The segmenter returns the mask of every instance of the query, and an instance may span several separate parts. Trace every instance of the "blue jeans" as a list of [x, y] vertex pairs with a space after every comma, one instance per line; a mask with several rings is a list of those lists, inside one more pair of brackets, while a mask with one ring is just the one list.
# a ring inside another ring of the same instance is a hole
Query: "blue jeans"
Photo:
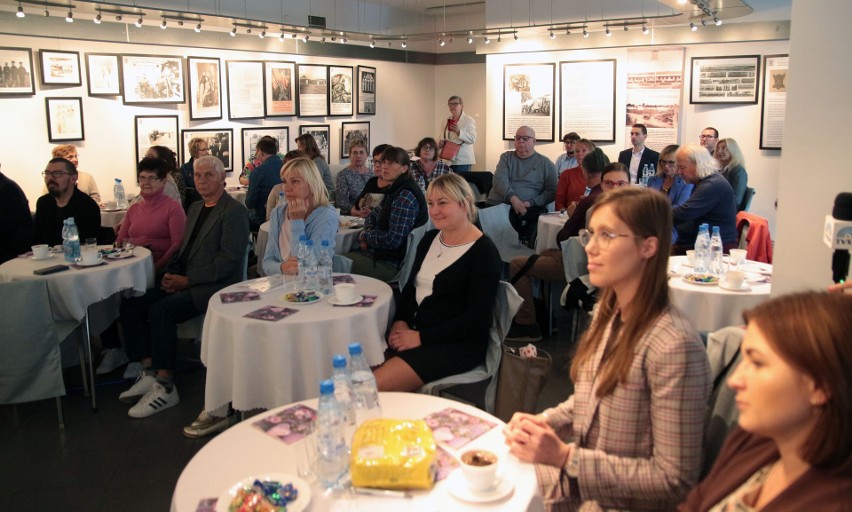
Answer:
[[463, 173], [470, 172], [472, 165], [468, 164], [466, 165], [454, 165], [450, 166], [450, 167], [452, 171], [453, 172], [457, 174]]
[[190, 291], [186, 290], [173, 294], [169, 294], [157, 288], [149, 289], [142, 297], [126, 298], [122, 301], [120, 312], [128, 357], [132, 361], [136, 362], [151, 356], [153, 369], [174, 370], [176, 361], [177, 325], [204, 313], [195, 308]]

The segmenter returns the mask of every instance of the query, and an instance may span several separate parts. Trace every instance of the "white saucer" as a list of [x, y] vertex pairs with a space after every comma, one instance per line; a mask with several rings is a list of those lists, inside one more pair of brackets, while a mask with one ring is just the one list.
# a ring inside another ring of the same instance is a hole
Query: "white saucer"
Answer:
[[496, 486], [488, 491], [474, 491], [470, 490], [460, 468], [451, 473], [446, 482], [449, 493], [456, 498], [463, 501], [475, 503], [484, 503], [496, 501], [504, 498], [512, 493], [514, 486], [507, 478], [500, 478]]
[[726, 290], [733, 291], [737, 291], [746, 292], [751, 290], [751, 286], [745, 280], [740, 287], [734, 287], [729, 285], [727, 281], [719, 281], [719, 287]]
[[49, 253], [46, 257], [42, 258], [37, 258], [33, 255], [29, 256], [29, 259], [36, 261], [41, 261], [45, 260], [50, 259], [53, 257], [53, 254]]
[[328, 301], [330, 304], [338, 306], [347, 306], [355, 304], [363, 300], [363, 296], [359, 295], [354, 297], [352, 301], [346, 302], [339, 302], [335, 296], [330, 297]]
[[104, 264], [105, 263], [102, 258], [97, 261], [92, 263], [86, 263], [81, 260], [76, 263], [78, 266], [85, 267], [92, 267]]
[[110, 254], [106, 258], [113, 259], [121, 259], [128, 258], [133, 256], [133, 253], [129, 253], [125, 252], [122, 251], [122, 252]]

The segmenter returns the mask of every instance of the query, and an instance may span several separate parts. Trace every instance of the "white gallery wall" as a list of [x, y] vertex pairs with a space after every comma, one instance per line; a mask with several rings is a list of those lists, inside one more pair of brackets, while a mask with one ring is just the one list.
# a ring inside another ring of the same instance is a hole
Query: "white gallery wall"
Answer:
[[484, 63], [477, 64], [442, 65], [435, 68], [435, 132], [433, 136], [437, 139], [443, 132], [449, 113], [447, 105], [448, 98], [453, 95], [460, 96], [464, 103], [464, 112], [474, 118], [477, 126], [477, 139], [474, 145], [474, 149], [476, 164], [471, 169], [476, 170], [482, 170], [489, 169], [493, 171], [493, 167], [486, 167], [486, 122], [488, 118], [486, 102], [486, 67]]

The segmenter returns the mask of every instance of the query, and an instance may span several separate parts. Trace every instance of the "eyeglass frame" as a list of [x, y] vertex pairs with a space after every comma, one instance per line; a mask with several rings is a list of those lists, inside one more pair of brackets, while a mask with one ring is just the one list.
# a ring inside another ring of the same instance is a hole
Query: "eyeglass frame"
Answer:
[[583, 247], [587, 247], [593, 240], [597, 239], [598, 247], [603, 250], [607, 250], [611, 244], [612, 241], [617, 238], [626, 238], [637, 237], [637, 235], [612, 233], [603, 229], [598, 233], [596, 233], [591, 230], [583, 228], [579, 230], [578, 235], [580, 243]]
[[699, 137], [701, 139], [709, 139], [718, 138], [717, 136], [711, 135], [700, 134]]
[[448, 102], [448, 107], [450, 107], [462, 105], [462, 103], [458, 102]]
[[152, 183], [150, 182], [162, 181], [162, 179], [156, 176], [138, 176], [136, 180], [140, 183], [145, 182]]
[[676, 165], [676, 160], [673, 160], [659, 159], [659, 163], [662, 165]]
[[631, 185], [630, 184], [630, 182], [626, 180], [613, 181], [611, 180], [602, 180], [601, 184], [605, 184], [608, 187], [615, 188], [619, 188], [623, 187]]
[[527, 142], [531, 140], [536, 141], [535, 137], [531, 136], [515, 136], [514, 139], [516, 141], [523, 142]]
[[70, 175], [73, 173], [66, 171], [48, 171], [46, 170], [41, 173], [43, 177], [59, 178], [63, 175]]

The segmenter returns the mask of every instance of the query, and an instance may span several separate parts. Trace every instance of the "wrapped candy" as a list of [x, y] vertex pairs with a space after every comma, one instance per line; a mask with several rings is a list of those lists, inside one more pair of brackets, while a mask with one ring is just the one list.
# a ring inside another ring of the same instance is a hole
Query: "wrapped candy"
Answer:
[[535, 346], [529, 343], [528, 345], [519, 349], [520, 356], [524, 358], [533, 358], [537, 357], [537, 350]]
[[286, 512], [286, 505], [298, 498], [298, 490], [289, 483], [283, 485], [276, 481], [265, 481], [255, 480], [251, 488], [244, 488], [237, 491], [228, 508], [229, 512]]

